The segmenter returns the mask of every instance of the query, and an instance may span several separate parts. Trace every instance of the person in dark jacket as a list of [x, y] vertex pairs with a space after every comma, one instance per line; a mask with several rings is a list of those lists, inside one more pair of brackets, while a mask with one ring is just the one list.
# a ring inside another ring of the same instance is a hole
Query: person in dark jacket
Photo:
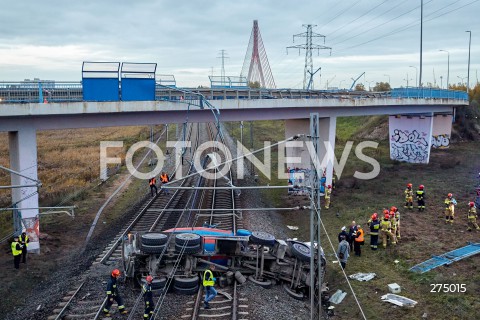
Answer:
[[348, 259], [350, 250], [349, 245], [350, 244], [346, 241], [345, 236], [342, 235], [341, 238], [342, 241], [339, 244], [337, 251], [337, 255], [339, 259], [342, 269], [344, 269], [346, 268], [346, 264]]
[[349, 229], [348, 238], [347, 236], [346, 241], [349, 243], [350, 247], [349, 246], [350, 252], [353, 250], [353, 243], [355, 238], [354, 234], [355, 234], [357, 230], [357, 226], [355, 221], [352, 221], [351, 225]]
[[14, 257], [14, 265], [15, 269], [19, 269], [22, 253], [23, 247], [20, 243], [19, 240], [19, 236], [15, 234], [13, 242], [11, 243], [11, 247], [12, 253]]
[[123, 300], [119, 294], [117, 284], [117, 280], [120, 275], [120, 271], [118, 269], [114, 269], [111, 274], [110, 279], [107, 284], [107, 301], [104, 307], [103, 312], [106, 317], [110, 317], [110, 309], [114, 301], [116, 301], [118, 305], [118, 309], [121, 314], [127, 314], [127, 309], [126, 311], [123, 302]]
[[22, 251], [22, 263], [26, 263], [27, 251], [28, 243], [30, 242], [29, 238], [26, 233], [27, 232], [22, 232], [22, 233], [19, 238], [19, 241], [22, 246], [23, 246]]
[[348, 233], [346, 232], [346, 228], [344, 225], [341, 229], [341, 231], [338, 235], [338, 240], [340, 244], [341, 240], [341, 237], [342, 235], [346, 237], [344, 238], [347, 239], [348, 237]]

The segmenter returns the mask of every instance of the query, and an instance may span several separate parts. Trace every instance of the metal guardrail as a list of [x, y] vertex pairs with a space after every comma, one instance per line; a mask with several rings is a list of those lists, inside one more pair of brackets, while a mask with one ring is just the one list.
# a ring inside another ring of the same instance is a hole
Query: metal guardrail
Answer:
[[[289, 89], [265, 89], [243, 88], [206, 88], [184, 89], [171, 86], [165, 86], [157, 83], [155, 90], [155, 101], [163, 101], [186, 102], [192, 100], [198, 100], [200, 94], [208, 100], [241, 100], [264, 99], [352, 99], [385, 98], [395, 99], [404, 98], [431, 99], [451, 99], [468, 101], [467, 92], [461, 91], [426, 88], [396, 88], [386, 92], [351, 91], [345, 90], [311, 90]], [[0, 103], [45, 103], [78, 102], [83, 101], [83, 88], [81, 82], [57, 82], [53, 81], [43, 82], [0, 82]]]

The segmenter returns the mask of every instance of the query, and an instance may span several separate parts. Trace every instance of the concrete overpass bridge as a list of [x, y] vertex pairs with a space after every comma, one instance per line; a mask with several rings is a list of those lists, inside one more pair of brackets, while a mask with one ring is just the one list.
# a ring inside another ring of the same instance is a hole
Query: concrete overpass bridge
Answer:
[[[428, 163], [433, 137], [440, 136], [450, 137], [452, 118], [455, 108], [468, 105], [467, 93], [457, 91], [419, 88], [402, 88], [380, 93], [340, 91], [313, 91], [282, 89], [215, 88], [185, 89], [155, 85], [151, 99], [104, 101], [97, 101], [87, 98], [82, 83], [57, 83], [48, 86], [42, 85], [27, 87], [10, 83], [0, 83], [0, 130], [9, 133], [10, 166], [13, 171], [22, 172], [22, 176], [14, 174], [10, 177], [13, 185], [26, 187], [12, 189], [12, 198], [21, 212], [23, 219], [35, 219], [38, 215], [38, 209], [21, 209], [26, 208], [38, 208], [38, 194], [21, 201], [25, 196], [33, 193], [36, 189], [26, 177], [37, 180], [37, 155], [36, 132], [41, 130], [117, 126], [149, 125], [177, 123], [192, 122], [234, 121], [249, 120], [286, 120], [285, 133], [287, 137], [303, 133], [309, 134], [309, 120], [312, 113], [319, 114], [320, 140], [326, 143], [320, 145], [320, 157], [327, 155], [327, 148], [335, 148], [336, 118], [340, 116], [389, 115], [391, 158], [402, 161]], [[287, 156], [301, 158], [300, 166], [310, 164], [310, 159], [306, 149], [287, 150]], [[329, 160], [325, 168], [327, 184], [331, 183], [334, 162]], [[31, 243], [29, 251], [39, 249], [38, 240]], [[117, 88], [112, 91], [120, 96], [124, 88]]]

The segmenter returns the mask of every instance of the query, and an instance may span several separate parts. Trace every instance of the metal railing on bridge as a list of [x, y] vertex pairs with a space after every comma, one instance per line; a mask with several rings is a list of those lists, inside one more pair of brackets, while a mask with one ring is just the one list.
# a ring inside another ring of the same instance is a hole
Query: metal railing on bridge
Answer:
[[468, 96], [467, 92], [463, 91], [450, 90], [431, 88], [409, 88], [396, 88], [392, 89], [391, 94], [392, 98], [412, 98], [435, 99], [446, 99], [467, 100]]
[[[462, 91], [447, 90], [428, 88], [396, 88], [388, 92], [380, 92], [337, 90], [312, 90], [290, 89], [224, 88], [179, 88], [157, 82], [154, 87], [154, 100], [160, 101], [187, 102], [191, 100], [198, 100], [200, 95], [207, 100], [221, 100], [286, 99], [353, 99], [386, 98], [400, 99], [405, 98], [428, 99], [451, 99], [468, 101], [468, 96], [466, 92]], [[27, 82], [0, 82], [0, 103], [46, 103], [79, 102], [84, 101], [82, 82], [63, 82], [49, 81]], [[121, 81], [118, 90], [119, 101], [123, 101], [122, 96]]]
[[21, 82], [0, 82], [0, 103], [37, 103], [60, 102], [82, 101], [83, 98], [82, 93], [83, 91], [81, 82], [59, 82], [49, 81], [27, 82], [23, 81]]

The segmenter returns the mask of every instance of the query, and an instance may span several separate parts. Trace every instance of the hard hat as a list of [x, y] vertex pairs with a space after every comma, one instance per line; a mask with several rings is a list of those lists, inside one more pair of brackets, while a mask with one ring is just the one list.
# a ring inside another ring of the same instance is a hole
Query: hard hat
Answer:
[[452, 193], [448, 193], [448, 197], [450, 198], [454, 195]]
[[412, 183], [408, 183], [407, 186], [407, 187], [411, 188], [412, 187]]
[[371, 218], [373, 219], [371, 220], [377, 220], [378, 218], [378, 214], [377, 213], [373, 213]]
[[421, 190], [425, 189], [424, 188], [424, 185], [420, 185], [419, 188]]
[[149, 283], [151, 283], [153, 281], [153, 277], [150, 275], [149, 274], [146, 278], [146, 282]]
[[393, 205], [390, 209], [390, 211], [395, 212], [399, 211], [398, 210], [398, 208], [394, 206]]
[[384, 216], [389, 214], [389, 212], [386, 208], [384, 211], [383, 209]]
[[385, 214], [384, 217], [385, 219], [389, 219], [390, 217], [390, 215], [389, 214]]
[[330, 189], [331, 189], [331, 185], [328, 185], [327, 188]]
[[114, 276], [115, 278], [119, 277], [121, 273], [120, 274], [120, 270], [116, 269], [114, 269], [111, 274], [113, 278]]
[[475, 203], [474, 205], [474, 202], [469, 202], [469, 206], [472, 207], [474, 207]]
[[340, 229], [343, 231], [347, 230], [346, 229], [346, 226], [344, 226]]

